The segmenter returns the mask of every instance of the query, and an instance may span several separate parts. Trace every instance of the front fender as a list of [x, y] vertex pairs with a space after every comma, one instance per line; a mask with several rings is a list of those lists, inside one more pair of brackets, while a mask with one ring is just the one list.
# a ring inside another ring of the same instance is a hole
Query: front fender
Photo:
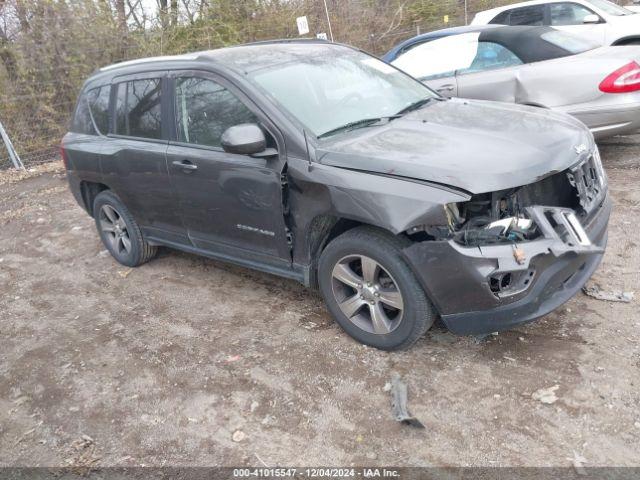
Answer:
[[318, 212], [377, 226], [396, 234], [406, 231], [415, 226], [446, 225], [447, 221], [443, 206], [448, 203], [469, 201], [470, 196], [464, 193], [445, 186], [399, 177], [324, 165], [314, 163], [309, 165], [306, 171], [295, 171], [300, 181], [314, 184], [313, 192], [321, 198], [325, 211]]

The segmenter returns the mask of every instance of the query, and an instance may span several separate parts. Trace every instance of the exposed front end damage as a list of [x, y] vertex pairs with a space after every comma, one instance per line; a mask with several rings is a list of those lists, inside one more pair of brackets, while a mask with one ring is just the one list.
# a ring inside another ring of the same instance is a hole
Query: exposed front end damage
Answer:
[[473, 196], [469, 202], [445, 205], [448, 222], [447, 226], [427, 226], [407, 232], [415, 241], [404, 253], [450, 330], [459, 334], [477, 334], [503, 330], [545, 315], [570, 299], [586, 282], [600, 263], [607, 240], [607, 228], [611, 207], [607, 192], [606, 177], [602, 169], [598, 153], [595, 149], [592, 154], [586, 154], [576, 165], [532, 184], [508, 190]]

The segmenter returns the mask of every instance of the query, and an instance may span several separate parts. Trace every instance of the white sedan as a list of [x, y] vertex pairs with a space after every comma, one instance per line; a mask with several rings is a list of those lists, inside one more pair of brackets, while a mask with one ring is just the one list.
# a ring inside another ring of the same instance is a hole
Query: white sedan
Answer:
[[[523, 25], [536, 26], [550, 26], [556, 29], [570, 32], [582, 36], [603, 46], [640, 44], [640, 14], [627, 8], [619, 6], [607, 0], [580, 0], [562, 1], [534, 0], [501, 7], [485, 11], [479, 12], [472, 21], [472, 25], [499, 24], [517, 26]], [[640, 5], [633, 8], [640, 10]]]
[[547, 27], [523, 27], [490, 25], [452, 28], [428, 33], [409, 39], [393, 48], [383, 59], [421, 81], [444, 96], [507, 102], [552, 109], [573, 115], [589, 127], [596, 138], [603, 138], [615, 135], [633, 133], [640, 129], [640, 46], [598, 47], [574, 35]]

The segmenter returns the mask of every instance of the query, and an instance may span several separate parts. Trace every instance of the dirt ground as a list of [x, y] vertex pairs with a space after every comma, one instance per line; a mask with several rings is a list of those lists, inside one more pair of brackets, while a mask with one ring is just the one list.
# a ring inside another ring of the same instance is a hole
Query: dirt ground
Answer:
[[[607, 254], [592, 282], [604, 288], [637, 292], [631, 304], [600, 301], [580, 294], [558, 311], [537, 322], [484, 340], [454, 336], [438, 325], [407, 353], [385, 353], [356, 344], [329, 319], [317, 295], [290, 281], [182, 253], [165, 250], [155, 261], [131, 271], [115, 263], [100, 243], [91, 219], [75, 204], [59, 166], [25, 174], [2, 174], [0, 187], [0, 466], [269, 465], [503, 466], [640, 465], [640, 256], [637, 221], [640, 216], [640, 136], [617, 138], [600, 145], [615, 205]], [[409, 408], [427, 427], [420, 431], [397, 423], [391, 418], [390, 397], [384, 386], [397, 371], [409, 385]], [[534, 391], [558, 385], [555, 403], [545, 404], [531, 397]]]

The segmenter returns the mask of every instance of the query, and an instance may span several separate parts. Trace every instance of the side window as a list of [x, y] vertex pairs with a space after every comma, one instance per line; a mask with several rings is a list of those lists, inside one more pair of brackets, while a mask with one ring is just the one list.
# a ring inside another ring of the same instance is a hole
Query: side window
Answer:
[[479, 42], [476, 55], [471, 64], [468, 68], [459, 70], [459, 73], [471, 73], [506, 68], [524, 64], [512, 51], [499, 44], [490, 42]]
[[549, 5], [550, 11], [550, 22], [551, 26], [583, 25], [585, 16], [593, 15], [595, 13], [582, 5], [571, 3], [555, 3]]
[[512, 10], [507, 10], [497, 15], [494, 19], [489, 22], [491, 24], [505, 25], [509, 25], [509, 16]]
[[109, 131], [109, 106], [110, 94], [111, 88], [109, 84], [96, 90], [93, 100], [89, 99], [89, 105], [93, 120], [95, 125], [101, 134], [106, 135]]
[[92, 120], [89, 106], [95, 98], [99, 89], [93, 89], [82, 93], [79, 99], [77, 107], [72, 122], [71, 129], [73, 132], [91, 135], [96, 135], [97, 133]]
[[534, 6], [518, 8], [511, 11], [509, 18], [509, 24], [513, 26], [523, 25], [534, 26], [544, 26], [544, 5], [534, 5]]
[[161, 79], [147, 79], [125, 82], [117, 85], [116, 113], [116, 133], [120, 135], [153, 139], [161, 139], [162, 135], [161, 124]]
[[219, 84], [211, 80], [194, 77], [177, 78], [176, 85], [176, 117], [178, 141], [192, 144], [215, 147], [220, 147], [222, 134], [231, 126], [246, 123], [258, 123], [258, 119], [247, 107], [228, 90]]
[[415, 78], [424, 81], [453, 76], [456, 71], [470, 68], [478, 50], [478, 39], [481, 33], [475, 32], [446, 37], [421, 44], [400, 55], [392, 64]]

